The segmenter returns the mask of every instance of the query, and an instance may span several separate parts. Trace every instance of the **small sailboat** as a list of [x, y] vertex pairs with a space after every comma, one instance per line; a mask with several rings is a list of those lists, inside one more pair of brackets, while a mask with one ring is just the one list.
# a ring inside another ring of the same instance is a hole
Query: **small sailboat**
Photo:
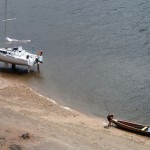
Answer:
[[112, 119], [112, 122], [118, 127], [122, 129], [130, 131], [136, 133], [148, 136], [150, 136], [150, 127], [146, 125], [143, 125], [139, 124], [126, 121], [122, 120]]
[[23, 48], [22, 46], [18, 46], [12, 47], [12, 45], [17, 44], [17, 45], [21, 43], [22, 44], [28, 44], [32, 42], [29, 40], [22, 40], [12, 39], [7, 36], [7, 21], [14, 20], [15, 20], [15, 18], [9, 19], [7, 17], [7, 0], [5, 0], [5, 20], [3, 20], [5, 23], [5, 39], [4, 48], [0, 48], [0, 61], [5, 63], [6, 66], [8, 66], [8, 63], [12, 64], [12, 66], [14, 69], [16, 65], [19, 65], [28, 66], [28, 72], [29, 72], [31, 67], [36, 64], [37, 64], [38, 68], [40, 63], [43, 63], [43, 60], [42, 51], [41, 51], [37, 54], [34, 53], [24, 49]]

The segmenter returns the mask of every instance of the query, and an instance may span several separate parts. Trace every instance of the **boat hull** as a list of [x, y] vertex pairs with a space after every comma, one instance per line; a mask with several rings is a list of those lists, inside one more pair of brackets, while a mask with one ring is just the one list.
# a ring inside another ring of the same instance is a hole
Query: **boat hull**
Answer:
[[148, 136], [150, 136], [150, 128], [147, 126], [134, 123], [122, 120], [120, 120], [112, 119], [112, 122], [118, 127], [122, 129], [130, 131], [136, 133]]
[[13, 64], [20, 65], [29, 66], [28, 63], [28, 61], [26, 60], [21, 59], [12, 57], [13, 56], [8, 56], [0, 55], [0, 61], [3, 62]]

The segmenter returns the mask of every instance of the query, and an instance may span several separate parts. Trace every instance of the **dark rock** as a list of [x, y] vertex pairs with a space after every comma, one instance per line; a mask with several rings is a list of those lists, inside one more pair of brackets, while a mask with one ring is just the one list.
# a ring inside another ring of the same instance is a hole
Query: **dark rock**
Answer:
[[29, 133], [24, 133], [24, 135], [23, 133], [21, 137], [24, 139], [30, 139]]
[[11, 144], [9, 148], [11, 149], [9, 150], [21, 150], [21, 147], [19, 145], [13, 144], [12, 145]]
[[5, 137], [0, 137], [0, 140], [6, 140]]

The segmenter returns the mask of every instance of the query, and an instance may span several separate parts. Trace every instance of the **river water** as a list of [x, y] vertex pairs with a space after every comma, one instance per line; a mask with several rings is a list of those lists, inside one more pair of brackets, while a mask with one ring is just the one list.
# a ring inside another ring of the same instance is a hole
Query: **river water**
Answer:
[[[108, 114], [107, 109], [115, 114], [117, 118], [127, 119], [133, 121], [150, 124], [149, 113], [150, 115], [150, 28], [150, 1], [146, 0], [35, 0], [8, 0], [8, 7], [9, 11], [8, 16], [17, 18], [17, 20], [9, 22], [8, 27], [8, 34], [11, 38], [26, 39], [31, 39], [34, 47], [39, 50], [43, 49], [44, 55], [44, 62], [40, 67], [40, 73], [33, 70], [28, 74], [24, 73], [20, 69], [15, 73], [9, 70], [3, 70], [1, 65], [1, 76], [8, 78], [13, 78], [24, 82], [47, 97], [51, 97], [59, 103], [77, 110], [89, 115], [104, 117]], [[4, 19], [4, 2], [0, 0], [0, 20]], [[0, 40], [3, 41], [4, 27], [2, 20], [0, 26]]]

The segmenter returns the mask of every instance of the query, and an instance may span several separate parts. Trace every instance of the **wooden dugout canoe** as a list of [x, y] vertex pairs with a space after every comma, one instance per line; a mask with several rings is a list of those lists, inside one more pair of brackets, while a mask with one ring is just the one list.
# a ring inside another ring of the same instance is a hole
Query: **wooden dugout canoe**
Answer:
[[129, 131], [144, 135], [149, 136], [150, 136], [150, 130], [149, 126], [138, 124], [122, 120], [112, 119], [112, 122], [118, 127]]

